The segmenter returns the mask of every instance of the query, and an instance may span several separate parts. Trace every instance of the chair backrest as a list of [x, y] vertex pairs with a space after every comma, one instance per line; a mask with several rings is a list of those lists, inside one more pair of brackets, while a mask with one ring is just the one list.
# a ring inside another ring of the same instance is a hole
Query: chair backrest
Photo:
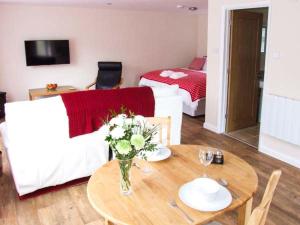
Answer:
[[122, 69], [122, 63], [120, 62], [98, 62], [98, 73], [96, 81], [96, 89], [110, 89], [116, 86], [121, 83]]
[[282, 170], [275, 170], [270, 177], [261, 202], [258, 207], [255, 208], [252, 213], [247, 224], [248, 225], [264, 225], [266, 221], [267, 216], [272, 199], [277, 185], [282, 172], [280, 171]]
[[[168, 145], [170, 145], [170, 141], [171, 123], [171, 117], [146, 117], [147, 122], [153, 125], [159, 126], [157, 127], [159, 128], [158, 131], [159, 139], [160, 143]], [[163, 143], [164, 139], [164, 131], [166, 131], [166, 143]]]

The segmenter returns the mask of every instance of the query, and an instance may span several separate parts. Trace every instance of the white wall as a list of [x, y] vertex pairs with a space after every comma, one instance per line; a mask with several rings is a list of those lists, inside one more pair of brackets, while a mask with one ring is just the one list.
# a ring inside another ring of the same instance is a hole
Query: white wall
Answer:
[[198, 43], [197, 54], [199, 57], [208, 55], [207, 54], [207, 38], [208, 20], [208, 13], [206, 12], [202, 12], [202, 13], [198, 15]]
[[[270, 0], [271, 10], [270, 15], [271, 23], [269, 29], [268, 55], [266, 63], [267, 69], [267, 73], [265, 79], [265, 94], [273, 94], [300, 100], [300, 90], [299, 86], [300, 82], [299, 70], [300, 34], [300, 30], [294, 28], [298, 27], [300, 19], [300, 2], [293, 0], [282, 1], [274, 0]], [[222, 0], [220, 1], [209, 1], [208, 14], [208, 69], [206, 111], [206, 127], [218, 131], [221, 125], [218, 119], [218, 112], [220, 112], [221, 100], [219, 93], [222, 87], [222, 78], [220, 69], [221, 25], [222, 9], [226, 6], [230, 6], [234, 4], [242, 5], [244, 3], [263, 2], [252, 0]], [[291, 145], [275, 138], [262, 134], [261, 140], [261, 148], [260, 150], [300, 167], [299, 146]]]
[[[109, 10], [93, 8], [59, 7], [44, 6], [0, 5], [0, 90], [8, 93], [9, 100], [21, 100], [28, 99], [28, 88], [44, 87], [46, 83], [57, 83], [61, 85], [71, 85], [82, 88], [94, 80], [97, 73], [97, 61], [104, 60], [122, 61], [124, 66], [123, 73], [125, 80], [125, 86], [137, 85], [139, 74], [154, 69], [181, 66], [186, 66], [196, 56], [198, 47], [198, 26], [199, 20], [197, 15], [178, 13], [172, 13], [119, 10]], [[40, 66], [36, 67], [26, 67], [25, 61], [24, 40], [31, 39], [70, 39], [71, 65]]]

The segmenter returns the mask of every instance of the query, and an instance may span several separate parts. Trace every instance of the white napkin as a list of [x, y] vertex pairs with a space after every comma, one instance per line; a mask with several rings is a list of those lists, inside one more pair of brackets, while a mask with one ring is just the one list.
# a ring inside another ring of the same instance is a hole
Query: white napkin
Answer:
[[187, 76], [189, 75], [182, 72], [175, 72], [169, 76], [170, 78], [175, 79], [179, 79]]

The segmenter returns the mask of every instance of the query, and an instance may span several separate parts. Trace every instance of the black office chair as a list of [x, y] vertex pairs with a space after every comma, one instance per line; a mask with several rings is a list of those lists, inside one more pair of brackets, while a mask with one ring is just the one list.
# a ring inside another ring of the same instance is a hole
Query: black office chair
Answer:
[[98, 73], [96, 81], [87, 86], [86, 89], [88, 89], [95, 85], [95, 89], [114, 89], [119, 88], [122, 83], [122, 63], [120, 62], [98, 62]]

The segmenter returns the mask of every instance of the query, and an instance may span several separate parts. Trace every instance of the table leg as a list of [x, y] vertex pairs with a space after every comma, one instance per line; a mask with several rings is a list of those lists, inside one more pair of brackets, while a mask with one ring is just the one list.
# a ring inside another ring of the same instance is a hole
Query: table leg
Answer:
[[238, 210], [238, 225], [246, 225], [248, 221], [251, 214], [253, 198], [250, 198], [247, 202], [243, 203], [245, 204], [241, 206]]
[[112, 225], [114, 224], [109, 221], [110, 220], [105, 219], [105, 225]]

